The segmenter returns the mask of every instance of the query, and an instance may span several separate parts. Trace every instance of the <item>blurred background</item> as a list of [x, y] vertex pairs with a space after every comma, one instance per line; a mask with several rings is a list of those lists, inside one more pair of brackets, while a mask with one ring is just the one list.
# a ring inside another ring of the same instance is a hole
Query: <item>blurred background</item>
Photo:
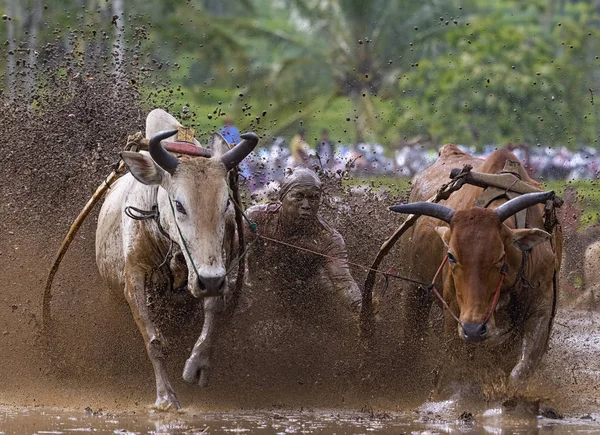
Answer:
[[[348, 169], [362, 179], [382, 184], [403, 185], [435, 160], [440, 144], [457, 143], [464, 151], [483, 156], [499, 147], [510, 147], [522, 160], [534, 176], [561, 190], [563, 185], [552, 180], [571, 181], [580, 189], [589, 187], [600, 169], [598, 141], [600, 95], [594, 100], [600, 73], [600, 0], [463, 0], [191, 0], [176, 2], [165, 0], [4, 0], [0, 30], [3, 52], [1, 93], [6, 104], [17, 100], [31, 111], [41, 110], [49, 88], [60, 82], [104, 80], [101, 90], [121, 101], [134, 98], [141, 111], [162, 106], [202, 135], [218, 130], [231, 142], [239, 141], [239, 131], [255, 130], [262, 136], [261, 146], [243, 169], [252, 193], [282, 178], [287, 170], [298, 165], [318, 165], [340, 171]], [[600, 201], [591, 190], [584, 196], [593, 203]]]
[[7, 55], [0, 67], [3, 74], [2, 93], [5, 98], [25, 98], [34, 107], [45, 79], [42, 68], [58, 56], [70, 59], [63, 76], [80, 74], [93, 81], [99, 64], [115, 76], [115, 85], [135, 87], [150, 109], [162, 97], [162, 105], [204, 133], [220, 129], [227, 123], [240, 130], [254, 129], [265, 136], [260, 158], [269, 160], [279, 148], [284, 163], [292, 153], [290, 162], [318, 152], [323, 157], [341, 156], [339, 161], [364, 156], [356, 161], [357, 170], [378, 175], [411, 176], [433, 161], [440, 144], [453, 142], [479, 154], [509, 144], [529, 164], [534, 175], [547, 179], [594, 179], [598, 170], [597, 142], [600, 96], [594, 99], [600, 71], [600, 0], [534, 0], [528, 1], [488, 0], [191, 0], [176, 2], [165, 0], [4, 0], [0, 33]]

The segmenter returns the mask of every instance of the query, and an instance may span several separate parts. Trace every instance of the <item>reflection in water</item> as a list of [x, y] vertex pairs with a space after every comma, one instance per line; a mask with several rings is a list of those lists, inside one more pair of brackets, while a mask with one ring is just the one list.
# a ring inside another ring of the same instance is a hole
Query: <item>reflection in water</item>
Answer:
[[[452, 433], [456, 432], [504, 434], [533, 434], [541, 432], [564, 434], [580, 431], [590, 432], [600, 430], [596, 422], [600, 415], [594, 415], [586, 420], [576, 419], [554, 420], [531, 417], [504, 416], [500, 410], [492, 409], [479, 414], [471, 423], [452, 419], [441, 410], [441, 414], [423, 410], [415, 413], [394, 414], [352, 413], [339, 413], [330, 411], [306, 412], [262, 412], [238, 414], [229, 413], [189, 414], [184, 412], [171, 414], [153, 413], [104, 414], [100, 412], [87, 412], [50, 409], [7, 408], [0, 410], [0, 434], [67, 434], [89, 432], [100, 434], [214, 434], [218, 433], [287, 434], [312, 434], [321, 433], [354, 434], [377, 433], [387, 434], [410, 433]], [[433, 405], [431, 409], [439, 408]]]

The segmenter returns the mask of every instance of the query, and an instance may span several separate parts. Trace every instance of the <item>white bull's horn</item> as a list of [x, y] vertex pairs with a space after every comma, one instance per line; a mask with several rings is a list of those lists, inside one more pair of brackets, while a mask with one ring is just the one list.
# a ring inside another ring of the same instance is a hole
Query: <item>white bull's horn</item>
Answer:
[[544, 203], [554, 197], [555, 195], [554, 191], [548, 191], [546, 192], [542, 192], [530, 193], [519, 196], [499, 206], [495, 210], [501, 222], [502, 222], [511, 216], [527, 208], [537, 204]]
[[230, 150], [221, 156], [221, 161], [228, 171], [238, 165], [256, 146], [259, 140], [258, 136], [254, 132], [241, 134], [242, 141], [236, 145]]
[[153, 160], [163, 169], [172, 175], [179, 164], [179, 159], [163, 148], [160, 142], [163, 140], [176, 134], [178, 130], [168, 130], [159, 132], [152, 136], [149, 142], [148, 147], [149, 152]]
[[414, 202], [416, 203], [402, 204], [389, 207], [390, 210], [397, 213], [420, 215], [424, 215], [434, 217], [449, 223], [454, 215], [455, 211], [451, 208], [440, 204], [428, 202]]

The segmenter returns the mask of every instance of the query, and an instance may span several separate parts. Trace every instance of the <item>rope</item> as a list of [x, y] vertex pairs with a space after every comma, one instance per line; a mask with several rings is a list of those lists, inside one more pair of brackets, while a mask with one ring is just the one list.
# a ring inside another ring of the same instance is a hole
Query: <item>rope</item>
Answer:
[[399, 275], [381, 271], [361, 264], [352, 262], [346, 259], [327, 255], [307, 248], [305, 248], [260, 234], [261, 233], [256, 233], [256, 237], [260, 238], [296, 249], [302, 251], [306, 252], [329, 259], [343, 262], [351, 266], [357, 267], [367, 271], [371, 271], [382, 274], [386, 277], [390, 277], [417, 284], [429, 287], [429, 283], [427, 283], [409, 278]]
[[200, 279], [200, 275], [197, 269], [185, 240], [178, 224], [177, 223], [176, 219], [175, 210], [171, 199], [169, 196], [169, 201], [170, 207], [172, 211], [173, 217], [175, 221], [175, 225], [176, 227], [184, 248], [192, 265], [192, 266], [197, 278]]
[[[242, 215], [252, 232], [257, 238], [248, 244], [243, 252], [232, 263], [226, 274], [228, 276], [259, 238], [283, 245], [331, 260], [340, 261], [352, 266], [368, 271], [381, 274], [385, 277], [387, 286], [387, 279], [390, 277], [430, 288], [431, 284], [389, 272], [384, 272], [361, 264], [352, 262], [346, 259], [332, 256], [316, 251], [266, 236], [259, 233], [257, 224], [249, 219], [244, 211], [230, 194], [229, 198]], [[135, 220], [140, 220], [155, 219], [162, 233], [170, 238], [171, 244], [168, 256], [172, 250], [172, 246], [173, 242], [160, 224], [159, 219], [160, 216], [157, 205], [154, 205], [151, 210], [144, 210], [131, 206], [126, 207], [124, 212], [129, 217]], [[200, 277], [186, 242], [176, 221], [174, 222], [182, 242], [182, 244], [189, 258], [196, 276]], [[174, 218], [176, 218], [173, 203], [169, 197], [169, 202]], [[165, 264], [168, 257], [166, 257], [159, 267]]]
[[246, 247], [242, 253], [231, 263], [230, 268], [226, 271], [226, 276], [230, 274], [233, 270], [239, 263], [244, 257], [247, 253], [252, 245], [258, 240], [256, 239], [246, 245]]
[[[444, 307], [455, 320], [462, 326], [463, 324], [458, 317], [453, 311], [435, 286], [435, 282], [440, 273], [448, 260], [448, 255], [446, 255], [437, 270], [431, 283], [428, 287], [436, 296], [440, 301]], [[500, 279], [496, 288], [493, 299], [485, 319], [483, 322], [484, 325], [488, 323], [497, 305], [504, 280], [509, 268], [508, 264], [504, 262], [500, 271]], [[525, 266], [523, 261], [521, 270]], [[518, 278], [513, 286], [517, 284]]]
[[[416, 280], [388, 272], [383, 272], [377, 269], [370, 267], [341, 258], [327, 255], [320, 252], [298, 246], [276, 239], [263, 235], [258, 232], [258, 225], [247, 217], [245, 212], [230, 194], [229, 197], [233, 204], [240, 212], [245, 221], [247, 222], [250, 230], [258, 238], [260, 238], [306, 252], [325, 258], [343, 262], [351, 266], [357, 267], [367, 271], [382, 274], [386, 280], [386, 289], [388, 277], [389, 277], [424, 286], [429, 287], [429, 284], [421, 281]], [[240, 257], [242, 257], [249, 250], [250, 246], [258, 239], [254, 239], [249, 245]]]
[[170, 239], [169, 235], [164, 229], [160, 223], [160, 213], [156, 204], [152, 206], [151, 210], [143, 210], [136, 207], [130, 206], [125, 207], [124, 212], [128, 217], [134, 220], [141, 221], [143, 220], [154, 219], [162, 235]]
[[164, 260], [156, 268], [160, 268], [166, 264], [172, 257], [173, 246], [174, 242], [169, 235], [164, 229], [160, 223], [160, 215], [157, 205], [153, 205], [151, 210], [143, 210], [136, 207], [130, 206], [125, 207], [124, 212], [128, 217], [134, 220], [141, 221], [143, 220], [154, 219], [162, 235], [169, 239], [169, 248], [166, 254]]
[[257, 233], [258, 229], [258, 227], [256, 223], [250, 220], [247, 216], [245, 212], [235, 200], [230, 191], [229, 196], [229, 198], [237, 209], [239, 210], [242, 216], [247, 223], [252, 233]]

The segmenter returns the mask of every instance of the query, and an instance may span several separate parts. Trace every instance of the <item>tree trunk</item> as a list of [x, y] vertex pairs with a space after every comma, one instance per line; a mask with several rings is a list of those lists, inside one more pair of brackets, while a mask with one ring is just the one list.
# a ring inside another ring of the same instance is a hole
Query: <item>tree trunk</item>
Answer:
[[125, 53], [125, 24], [123, 0], [113, 0], [112, 6], [113, 8], [113, 17], [117, 17], [115, 21], [114, 48], [115, 57], [114, 59], [115, 95], [117, 96], [121, 87], [125, 85], [124, 63]]
[[16, 75], [16, 58], [15, 23], [16, 3], [20, 0], [6, 0], [6, 3], [9, 20], [7, 20], [7, 31], [9, 52], [7, 66], [7, 95], [9, 100], [12, 101], [15, 99]]
[[43, 7], [42, 0], [34, 0], [31, 8], [28, 26], [29, 37], [28, 46], [28, 59], [27, 63], [26, 88], [27, 98], [33, 97], [35, 88], [37, 55], [37, 38], [39, 33], [39, 29], [42, 18]]

